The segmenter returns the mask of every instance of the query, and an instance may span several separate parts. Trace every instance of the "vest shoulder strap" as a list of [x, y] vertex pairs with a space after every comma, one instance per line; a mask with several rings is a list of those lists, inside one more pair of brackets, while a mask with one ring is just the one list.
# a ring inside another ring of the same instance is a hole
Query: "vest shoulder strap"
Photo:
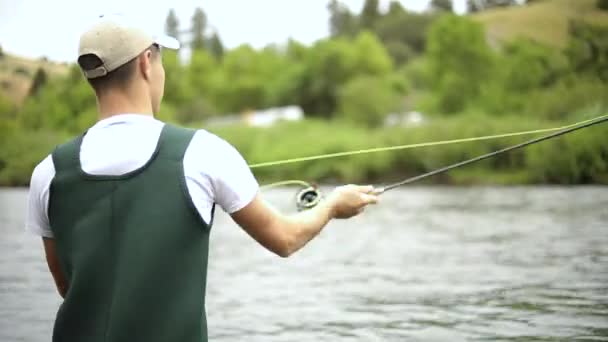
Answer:
[[56, 174], [79, 166], [79, 159], [80, 147], [84, 134], [84, 133], [71, 140], [56, 147], [52, 154], [52, 158]]
[[169, 124], [165, 124], [159, 138], [159, 146], [157, 158], [178, 161], [182, 161], [186, 151], [192, 139], [196, 132], [196, 130], [187, 128], [179, 127]]

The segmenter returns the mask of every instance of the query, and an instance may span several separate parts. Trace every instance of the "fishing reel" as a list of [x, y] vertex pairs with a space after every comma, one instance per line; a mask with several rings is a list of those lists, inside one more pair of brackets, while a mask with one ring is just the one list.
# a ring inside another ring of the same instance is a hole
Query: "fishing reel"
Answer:
[[314, 208], [315, 206], [319, 204], [322, 199], [322, 195], [321, 190], [314, 186], [310, 186], [301, 190], [297, 193], [295, 198], [296, 204], [298, 211], [302, 211]]

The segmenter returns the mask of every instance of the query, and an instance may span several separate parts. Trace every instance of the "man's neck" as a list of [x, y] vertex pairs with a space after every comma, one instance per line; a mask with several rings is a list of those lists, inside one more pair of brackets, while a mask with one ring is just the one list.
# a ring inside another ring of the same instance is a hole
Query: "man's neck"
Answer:
[[145, 97], [134, 94], [130, 94], [123, 92], [111, 92], [97, 96], [97, 101], [99, 113], [99, 119], [102, 120], [117, 115], [128, 113], [153, 116], [153, 111], [149, 99]]

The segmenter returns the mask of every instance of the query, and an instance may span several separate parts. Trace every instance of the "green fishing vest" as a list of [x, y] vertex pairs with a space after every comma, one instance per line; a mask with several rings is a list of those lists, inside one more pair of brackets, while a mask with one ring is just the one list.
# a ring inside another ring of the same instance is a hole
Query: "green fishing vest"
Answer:
[[79, 154], [83, 136], [58, 147], [52, 154], [56, 174], [51, 184], [48, 213], [61, 268], [69, 284], [69, 289], [57, 313], [53, 334], [53, 342], [195, 342], [207, 341], [205, 298], [209, 235], [212, 222], [208, 224], [200, 217], [188, 193], [183, 166], [183, 158], [194, 131], [165, 124], [160, 137], [155, 152], [146, 165], [135, 171], [119, 176], [94, 176], [86, 174], [81, 168]]

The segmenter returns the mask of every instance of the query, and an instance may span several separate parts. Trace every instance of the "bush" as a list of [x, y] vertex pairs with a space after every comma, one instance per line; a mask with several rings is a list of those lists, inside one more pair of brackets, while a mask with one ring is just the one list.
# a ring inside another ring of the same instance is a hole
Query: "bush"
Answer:
[[598, 76], [606, 82], [608, 82], [608, 45], [608, 28], [597, 24], [591, 24], [581, 21], [571, 21], [569, 27], [570, 39], [567, 51], [573, 69], [578, 73], [584, 73]]
[[582, 76], [571, 76], [562, 80], [552, 87], [545, 89], [532, 91], [526, 96], [521, 98], [524, 102], [522, 110], [526, 115], [540, 117], [552, 120], [569, 120], [574, 112], [597, 106], [601, 108], [608, 108], [608, 98], [604, 95], [608, 93], [608, 85], [600, 80]]
[[366, 76], [360, 76], [350, 81], [340, 90], [338, 98], [338, 105], [339, 117], [355, 123], [373, 127], [381, 126], [386, 116], [391, 113], [399, 109], [399, 94], [392, 87], [388, 80], [381, 78]]
[[605, 144], [608, 128], [599, 126], [587, 130], [573, 133], [571, 135], [556, 139], [552, 141], [529, 148], [526, 155], [533, 180], [544, 183], [579, 184], [601, 183], [608, 184], [608, 148]]
[[504, 53], [500, 61], [500, 69], [503, 69], [505, 74], [505, 87], [508, 91], [518, 93], [525, 93], [533, 89], [545, 88], [552, 85], [568, 71], [568, 61], [566, 57], [562, 52], [527, 39], [520, 38], [507, 44], [504, 49]]
[[26, 133], [17, 129], [14, 125], [10, 130], [9, 134], [5, 136], [6, 140], [2, 142], [2, 149], [0, 149], [0, 185], [9, 186], [28, 185], [34, 167], [46, 157], [52, 150], [54, 146], [61, 142], [61, 136], [56, 133], [48, 131], [29, 131]]
[[0, 121], [5, 120], [13, 120], [15, 116], [16, 112], [16, 107], [14, 103], [6, 96], [1, 93], [0, 94]]
[[608, 10], [608, 0], [597, 0], [597, 8], [601, 9], [602, 10]]

